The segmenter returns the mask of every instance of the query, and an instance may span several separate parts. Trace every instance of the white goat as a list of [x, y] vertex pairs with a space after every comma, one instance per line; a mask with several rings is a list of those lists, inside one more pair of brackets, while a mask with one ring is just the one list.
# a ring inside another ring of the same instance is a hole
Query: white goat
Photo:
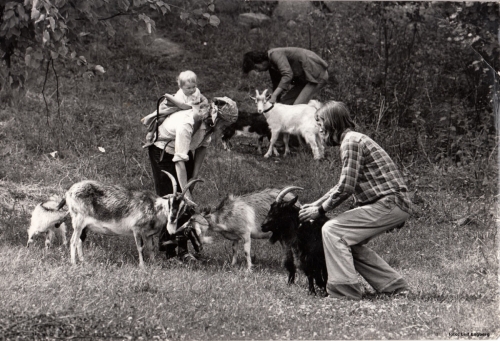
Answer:
[[265, 116], [272, 134], [268, 151], [263, 157], [268, 158], [272, 155], [274, 145], [277, 140], [280, 133], [283, 133], [283, 139], [285, 146], [285, 157], [290, 152], [288, 143], [290, 134], [296, 135], [305, 139], [306, 143], [310, 145], [315, 159], [320, 159], [324, 157], [324, 147], [314, 115], [321, 104], [317, 101], [313, 100], [307, 104], [287, 105], [279, 103], [270, 103], [266, 97], [267, 88], [260, 94], [256, 89], [256, 98], [252, 97], [256, 102], [258, 112]]
[[39, 234], [46, 234], [45, 247], [49, 248], [56, 234], [59, 234], [63, 244], [65, 247], [67, 245], [66, 230], [67, 230], [65, 222], [69, 217], [69, 212], [57, 210], [57, 205], [60, 198], [56, 197], [52, 197], [50, 200], [39, 204], [35, 207], [32, 214], [30, 227], [28, 229], [28, 236], [27, 247], [34, 242], [33, 238]]
[[144, 269], [143, 250], [145, 244], [148, 251], [152, 251], [153, 243], [153, 235], [157, 234], [166, 224], [169, 232], [174, 234], [181, 232], [176, 227], [177, 219], [191, 202], [186, 202], [185, 194], [192, 184], [201, 180], [197, 179], [191, 180], [181, 194], [176, 193], [177, 185], [173, 176], [166, 172], [173, 182], [174, 193], [161, 197], [149, 191], [132, 191], [119, 186], [108, 185], [95, 181], [86, 180], [75, 184], [66, 192], [65, 197], [59, 204], [57, 208], [61, 208], [66, 204], [72, 219], [73, 233], [70, 243], [71, 249], [71, 263], [76, 265], [76, 251], [80, 260], [83, 261], [82, 243], [85, 238], [86, 229], [105, 235], [133, 235], [139, 254], [139, 266]]
[[[208, 237], [205, 237], [205, 233], [209, 230], [220, 233], [225, 238], [233, 241], [232, 246], [232, 265], [234, 266], [237, 261], [237, 248], [239, 240], [243, 241], [243, 245], [247, 264], [247, 271], [252, 271], [251, 250], [251, 239], [272, 239], [272, 233], [265, 233], [261, 231], [261, 226], [270, 209], [271, 205], [281, 190], [273, 188], [269, 188], [261, 191], [238, 196], [230, 195], [223, 199], [215, 209], [206, 208], [202, 213], [193, 215], [184, 225], [195, 230], [202, 235], [201, 239], [206, 243], [209, 243]], [[288, 201], [293, 198], [293, 194], [288, 194]]]

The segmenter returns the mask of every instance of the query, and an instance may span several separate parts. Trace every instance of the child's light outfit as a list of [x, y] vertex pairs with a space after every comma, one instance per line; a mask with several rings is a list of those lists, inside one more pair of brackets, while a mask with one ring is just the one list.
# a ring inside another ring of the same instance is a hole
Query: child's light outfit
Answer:
[[[146, 144], [142, 147], [144, 148], [148, 147], [155, 142], [155, 133], [159, 125], [169, 116], [177, 111], [182, 110], [166, 99], [160, 104], [158, 119], [156, 111], [148, 115], [141, 119], [141, 121], [146, 127], [147, 125], [148, 132], [146, 136]], [[195, 91], [192, 95], [186, 96], [181, 88], [173, 97], [186, 104], [190, 105], [196, 110], [201, 101], [201, 92], [197, 87]]]

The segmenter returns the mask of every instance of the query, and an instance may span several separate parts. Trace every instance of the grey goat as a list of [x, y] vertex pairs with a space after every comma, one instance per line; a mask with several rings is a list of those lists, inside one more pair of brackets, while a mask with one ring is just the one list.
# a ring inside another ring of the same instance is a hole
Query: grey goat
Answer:
[[[247, 264], [247, 271], [252, 271], [251, 250], [251, 239], [270, 239], [273, 243], [272, 233], [268, 232], [262, 232], [261, 226], [269, 211], [272, 204], [281, 190], [274, 188], [268, 188], [261, 191], [246, 194], [239, 196], [229, 195], [224, 198], [215, 209], [208, 208], [204, 209], [202, 213], [193, 215], [189, 221], [185, 223], [185, 226], [189, 225], [196, 230], [201, 232], [201, 239], [208, 243], [209, 241], [205, 234], [209, 230], [220, 233], [224, 237], [232, 241], [232, 265], [234, 266], [237, 261], [237, 247], [240, 240], [243, 241], [243, 246]], [[293, 194], [287, 194], [287, 200], [292, 200]], [[286, 250], [287, 254], [292, 250]]]
[[139, 254], [139, 267], [144, 268], [143, 251], [144, 243], [150, 252], [153, 246], [153, 236], [166, 226], [175, 233], [179, 232], [175, 227], [178, 217], [189, 204], [194, 205], [192, 202], [186, 203], [185, 194], [192, 184], [203, 180], [193, 179], [188, 183], [181, 194], [176, 193], [177, 185], [174, 178], [166, 172], [171, 178], [175, 194], [171, 194], [161, 197], [149, 191], [133, 191], [120, 186], [108, 185], [95, 181], [87, 180], [76, 183], [66, 192], [65, 197], [59, 204], [57, 208], [61, 208], [66, 204], [72, 219], [73, 233], [70, 243], [71, 257], [72, 264], [76, 264], [76, 252], [81, 262], [83, 259], [82, 243], [87, 229], [103, 235], [133, 235]]

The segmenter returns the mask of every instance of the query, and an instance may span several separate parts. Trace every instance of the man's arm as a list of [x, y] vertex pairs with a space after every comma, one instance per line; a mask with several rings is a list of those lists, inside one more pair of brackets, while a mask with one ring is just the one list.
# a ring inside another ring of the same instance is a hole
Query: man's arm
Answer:
[[285, 54], [280, 51], [273, 51], [270, 56], [270, 60], [278, 69], [281, 76], [280, 82], [274, 91], [271, 97], [270, 102], [274, 103], [283, 90], [288, 89], [290, 85], [293, 78], [293, 71], [291, 67]]
[[360, 142], [361, 141], [353, 140], [342, 141], [341, 150], [341, 156], [343, 163], [343, 165], [339, 182], [335, 187], [322, 197], [313, 203], [303, 207], [299, 213], [299, 217], [302, 222], [310, 219], [314, 219], [338, 206], [347, 199], [354, 193], [355, 187], [360, 173], [363, 157]]
[[[181, 190], [184, 190], [188, 181], [187, 177], [187, 173], [185, 163], [184, 161], [176, 161], [175, 164], [176, 172], [179, 183]], [[188, 199], [192, 200], [192, 199], [190, 191], [187, 191], [185, 195]]]

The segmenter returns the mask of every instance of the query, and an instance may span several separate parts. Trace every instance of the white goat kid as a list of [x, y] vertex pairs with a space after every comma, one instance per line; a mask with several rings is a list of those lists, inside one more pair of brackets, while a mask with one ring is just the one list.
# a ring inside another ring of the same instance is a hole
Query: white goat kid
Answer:
[[[184, 195], [191, 185], [200, 180], [196, 179], [188, 183], [182, 194], [172, 194], [162, 197], [148, 191], [132, 191], [120, 186], [107, 185], [96, 181], [87, 180], [76, 183], [66, 192], [65, 197], [56, 208], [60, 209], [66, 204], [72, 219], [73, 233], [70, 243], [71, 257], [71, 263], [76, 265], [76, 253], [78, 253], [79, 260], [83, 262], [83, 254], [82, 245], [87, 229], [103, 235], [134, 235], [139, 257], [139, 267], [144, 268], [143, 252], [144, 244], [153, 257], [153, 236], [166, 226], [175, 233], [180, 232], [173, 227], [177, 222], [177, 216], [181, 214], [182, 208], [186, 206]], [[177, 185], [173, 183], [174, 190], [176, 191]], [[171, 214], [175, 210], [175, 217]]]
[[50, 248], [56, 234], [59, 234], [63, 245], [66, 246], [67, 244], [66, 232], [67, 230], [65, 222], [69, 217], [69, 212], [65, 211], [61, 211], [57, 209], [57, 205], [60, 200], [60, 197], [53, 197], [48, 201], [38, 204], [34, 209], [32, 214], [30, 227], [28, 229], [28, 236], [27, 247], [34, 242], [33, 238], [39, 234], [46, 234], [45, 247]]
[[270, 103], [266, 97], [267, 89], [260, 94], [256, 89], [256, 98], [252, 97], [256, 102], [258, 112], [265, 116], [272, 134], [268, 151], [263, 157], [268, 158], [272, 155], [274, 145], [277, 140], [280, 133], [283, 133], [283, 139], [285, 146], [285, 157], [290, 151], [288, 143], [290, 134], [296, 135], [303, 138], [311, 148], [315, 159], [322, 159], [324, 156], [324, 147], [314, 115], [321, 104], [317, 101], [313, 100], [307, 104], [287, 105], [279, 103]]

